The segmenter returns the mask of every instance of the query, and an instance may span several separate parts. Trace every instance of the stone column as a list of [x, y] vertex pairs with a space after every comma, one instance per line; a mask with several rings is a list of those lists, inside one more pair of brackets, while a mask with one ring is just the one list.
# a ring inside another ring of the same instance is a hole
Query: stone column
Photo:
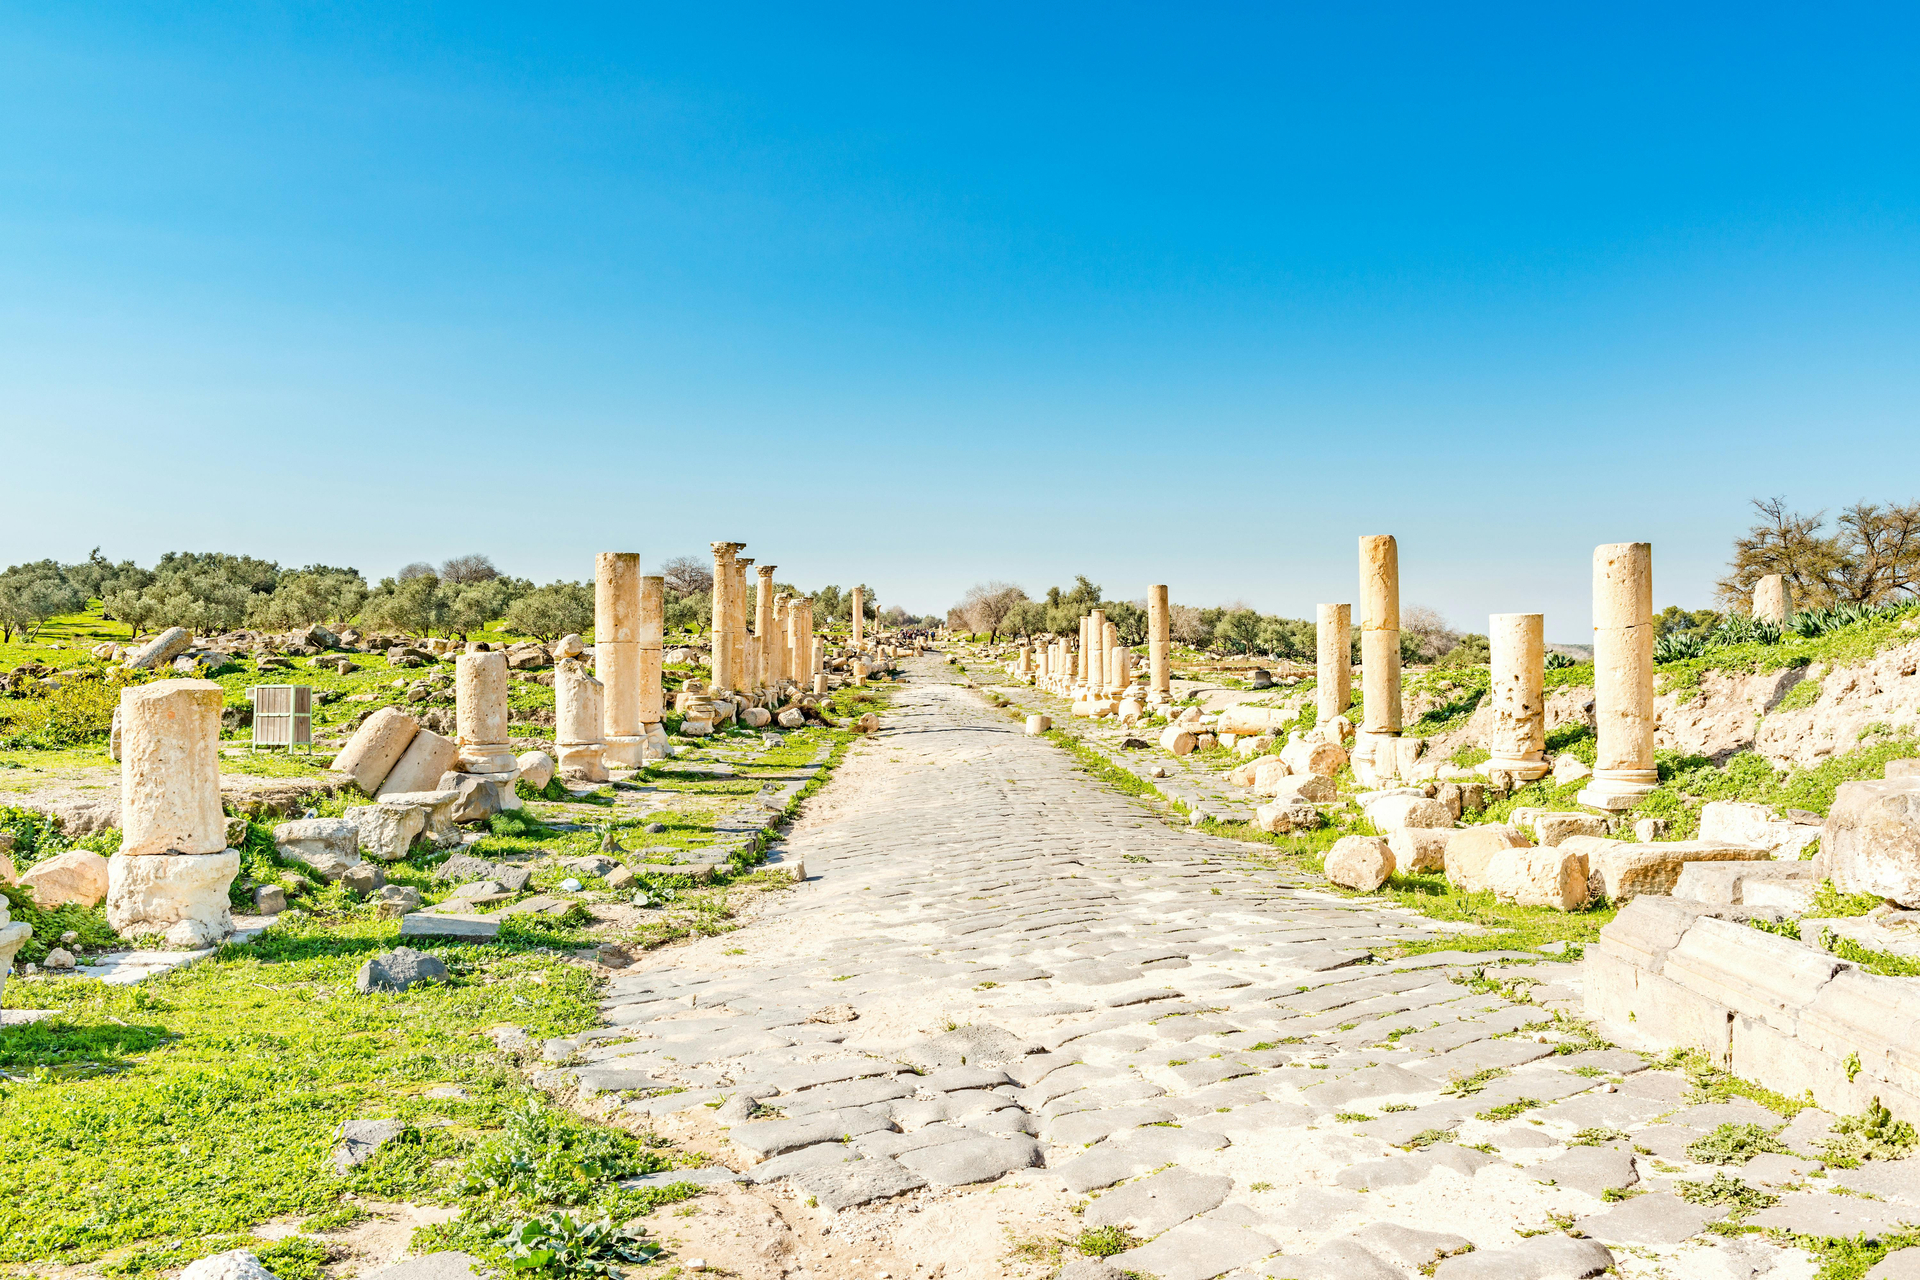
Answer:
[[732, 621], [732, 662], [738, 685], [738, 691], [749, 692], [754, 684], [754, 672], [748, 661], [748, 646], [747, 642], [749, 615], [746, 592], [747, 567], [753, 564], [752, 558], [739, 558], [734, 562], [729, 604]]
[[1477, 769], [1488, 776], [1501, 771], [1522, 782], [1533, 781], [1550, 771], [1544, 755], [1544, 663], [1543, 614], [1514, 613], [1490, 615], [1492, 732], [1486, 745], [1491, 757]]
[[456, 659], [456, 720], [460, 771], [479, 774], [512, 773], [518, 765], [508, 745], [508, 669], [506, 653], [499, 651], [460, 654]]
[[649, 739], [658, 739], [658, 746], [664, 750], [664, 732], [661, 728], [664, 710], [663, 678], [664, 602], [664, 578], [660, 576], [642, 576], [639, 586], [639, 625], [637, 630], [639, 657], [638, 719]]
[[1581, 804], [1614, 810], [1631, 808], [1659, 783], [1654, 758], [1653, 647], [1651, 543], [1625, 543], [1597, 546], [1594, 556], [1595, 710], [1597, 725], [1597, 762], [1591, 782], [1577, 796]]
[[804, 611], [810, 615], [810, 607], [804, 598], [793, 597], [788, 599], [786, 606], [785, 660], [789, 679], [797, 683], [805, 681], [807, 676], [802, 665], [806, 659], [801, 629], [801, 616]]
[[711, 648], [712, 687], [717, 690], [729, 690], [738, 688], [739, 673], [735, 665], [734, 611], [732, 605], [735, 580], [735, 555], [745, 544], [718, 541], [711, 544], [714, 560], [712, 598], [712, 625]]
[[863, 630], [864, 586], [854, 586], [851, 592], [851, 629], [850, 633], [852, 649], [857, 653], [862, 647]]
[[1116, 697], [1124, 687], [1121, 681], [1120, 664], [1115, 651], [1121, 647], [1116, 623], [1107, 622], [1103, 624], [1101, 651], [1103, 658], [1103, 669], [1106, 691]]
[[1098, 699], [1105, 690], [1105, 631], [1106, 621], [1104, 611], [1095, 609], [1088, 615], [1087, 648], [1087, 685], [1089, 698]]
[[1346, 713], [1351, 701], [1350, 649], [1351, 645], [1351, 606], [1343, 604], [1320, 604], [1316, 606], [1316, 724], [1323, 724]]
[[555, 679], [557, 763], [563, 774], [574, 780], [596, 782], [607, 780], [600, 735], [604, 718], [604, 690], [601, 682], [590, 676], [582, 662], [563, 660], [556, 665]]
[[1394, 777], [1398, 770], [1398, 739], [1401, 733], [1399, 580], [1396, 541], [1392, 535], [1366, 535], [1359, 539], [1362, 616], [1363, 718], [1354, 753], [1356, 763], [1368, 766], [1376, 778]]
[[1755, 621], [1770, 621], [1784, 627], [1790, 620], [1794, 611], [1792, 597], [1784, 575], [1775, 575], [1762, 576], [1756, 583], [1752, 594], [1751, 615]]
[[789, 628], [790, 596], [786, 593], [778, 593], [774, 603], [774, 628], [770, 637], [771, 646], [770, 665], [776, 687], [791, 679]]
[[1162, 584], [1150, 585], [1148, 597], [1150, 693], [1156, 701], [1170, 700], [1170, 619], [1168, 586]]
[[603, 552], [596, 556], [595, 629], [594, 666], [604, 690], [604, 719], [600, 735], [604, 744], [604, 764], [615, 767], [635, 767], [644, 762], [645, 739], [641, 716], [641, 598], [639, 553]]
[[771, 688], [777, 680], [775, 605], [774, 601], [775, 591], [773, 582], [776, 565], [758, 565], [756, 569], [758, 580], [756, 595], [756, 630], [760, 640], [759, 659], [756, 669], [756, 683], [763, 688]]
[[220, 720], [224, 691], [215, 681], [172, 678], [123, 690], [120, 696], [122, 845], [107, 862], [106, 912], [109, 924], [123, 935], [162, 933], [173, 946], [206, 947], [233, 932], [227, 889], [239, 871], [239, 853], [226, 847], [218, 768]]

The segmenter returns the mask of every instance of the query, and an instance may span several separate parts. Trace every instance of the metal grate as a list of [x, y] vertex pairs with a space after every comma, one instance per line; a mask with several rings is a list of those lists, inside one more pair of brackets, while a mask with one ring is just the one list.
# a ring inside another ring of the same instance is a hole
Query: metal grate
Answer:
[[252, 747], [257, 750], [263, 747], [284, 747], [290, 750], [297, 745], [312, 750], [311, 687], [295, 685], [261, 685], [250, 687], [248, 694], [254, 705], [252, 724]]

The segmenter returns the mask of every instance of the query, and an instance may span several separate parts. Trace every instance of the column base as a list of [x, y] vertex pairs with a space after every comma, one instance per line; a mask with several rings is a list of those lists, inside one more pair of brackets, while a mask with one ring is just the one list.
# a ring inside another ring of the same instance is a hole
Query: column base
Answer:
[[645, 733], [644, 760], [648, 762], [664, 760], [671, 758], [667, 734], [662, 723], [651, 723], [643, 726]]
[[517, 758], [506, 743], [462, 744], [459, 748], [457, 761], [455, 767], [459, 772], [478, 773], [503, 773], [517, 770]]
[[609, 777], [605, 764], [602, 743], [557, 744], [557, 765], [563, 776], [571, 780], [591, 782], [605, 782]]
[[240, 869], [240, 852], [230, 849], [218, 853], [133, 855], [115, 854], [108, 859], [108, 890], [104, 905], [108, 922], [122, 937], [160, 933], [170, 945], [197, 949], [215, 945], [234, 932], [228, 889]]
[[1617, 811], [1633, 808], [1659, 784], [1657, 770], [1596, 770], [1590, 783], [1576, 797], [1579, 803], [1595, 808]]
[[610, 768], [635, 768], [645, 762], [645, 746], [647, 739], [642, 735], [624, 736], [609, 736], [603, 743], [603, 762]]
[[1520, 782], [1531, 782], [1551, 772], [1551, 765], [1542, 758], [1530, 757], [1509, 757], [1495, 756], [1474, 767], [1476, 773], [1489, 777], [1495, 772], [1507, 773]]

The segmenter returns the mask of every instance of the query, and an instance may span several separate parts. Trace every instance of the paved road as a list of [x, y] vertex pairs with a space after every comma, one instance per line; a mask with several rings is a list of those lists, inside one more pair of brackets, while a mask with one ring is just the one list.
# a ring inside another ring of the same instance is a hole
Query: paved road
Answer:
[[[1297, 876], [1251, 866], [1237, 844], [1181, 828], [1099, 784], [929, 659], [915, 663], [878, 737], [860, 746], [794, 830], [784, 853], [804, 861], [810, 881], [737, 933], [652, 957], [652, 968], [612, 979], [602, 1029], [554, 1051], [580, 1050], [569, 1073], [632, 1122], [706, 1142], [748, 1181], [726, 1193], [762, 1205], [697, 1238], [720, 1256], [728, 1235], [756, 1242], [722, 1264], [744, 1275], [877, 1275], [881, 1266], [952, 1276], [971, 1213], [1005, 1213], [1011, 1187], [1042, 1233], [1119, 1226], [1141, 1242], [1112, 1263], [1169, 1280], [1232, 1274], [1351, 1279], [1410, 1276], [1442, 1254], [1441, 1278], [1582, 1275], [1613, 1262], [1632, 1276], [1810, 1276], [1805, 1253], [1699, 1232], [1725, 1209], [1693, 1206], [1669, 1191], [1674, 1179], [1711, 1177], [1684, 1154], [1687, 1143], [1725, 1121], [1781, 1122], [1750, 1104], [1688, 1106], [1685, 1079], [1619, 1049], [1593, 1047], [1549, 1010], [1577, 998], [1576, 971], [1552, 964], [1528, 971], [1545, 985], [1489, 989], [1459, 952], [1380, 961], [1381, 950], [1435, 936], [1428, 921], [1370, 900], [1334, 897]], [[1897, 1217], [1900, 1204], [1800, 1193], [1781, 1202], [1794, 1223]], [[1812, 1161], [1764, 1155], [1747, 1177], [1793, 1185]], [[617, 1091], [666, 1085], [684, 1090], [616, 1104]], [[992, 1268], [1017, 1267], [1004, 1239], [989, 1239]]]

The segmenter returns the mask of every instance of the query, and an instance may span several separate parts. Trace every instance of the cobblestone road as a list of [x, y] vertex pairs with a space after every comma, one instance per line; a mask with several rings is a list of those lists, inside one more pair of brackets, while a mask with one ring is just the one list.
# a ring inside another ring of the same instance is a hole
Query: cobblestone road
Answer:
[[[1145, 806], [1103, 787], [929, 659], [913, 663], [880, 735], [858, 747], [786, 841], [811, 878], [741, 931], [655, 956], [610, 983], [603, 1029], [554, 1048], [588, 1094], [674, 1086], [684, 1090], [616, 1104], [628, 1123], [658, 1127], [726, 1162], [703, 1175], [730, 1182], [684, 1230], [709, 1264], [747, 1276], [998, 1275], [1051, 1269], [1040, 1246], [1016, 1241], [1114, 1227], [1136, 1240], [1112, 1265], [1167, 1280], [1202, 1280], [1224, 1274], [1352, 1280], [1420, 1275], [1515, 1278], [1599, 1274], [1688, 1277], [1812, 1276], [1809, 1255], [1758, 1239], [1702, 1233], [1729, 1209], [1688, 1203], [1673, 1183], [1714, 1175], [1688, 1158], [1686, 1145], [1728, 1120], [1778, 1127], [1780, 1119], [1746, 1102], [1688, 1105], [1686, 1079], [1620, 1049], [1594, 1047], [1552, 1011], [1577, 1007], [1577, 970], [1557, 965], [1489, 970], [1541, 981], [1526, 993], [1471, 978], [1488, 957], [1454, 952], [1381, 960], [1382, 950], [1435, 936], [1423, 918], [1249, 864], [1240, 845], [1170, 825]], [[1818, 1165], [1798, 1156], [1766, 1155], [1736, 1173], [1782, 1197], [1754, 1222], [1873, 1231], [1920, 1209], [1793, 1189]], [[1787, 1145], [1810, 1144], [1815, 1130], [1797, 1121]]]

